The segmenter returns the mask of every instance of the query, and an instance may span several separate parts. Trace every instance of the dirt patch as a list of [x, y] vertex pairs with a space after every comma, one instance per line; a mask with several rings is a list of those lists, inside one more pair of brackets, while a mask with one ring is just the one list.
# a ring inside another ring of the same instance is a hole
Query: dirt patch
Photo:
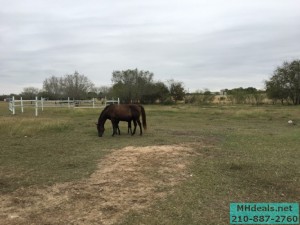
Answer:
[[100, 224], [112, 224], [119, 220], [130, 210], [139, 210], [148, 207], [157, 200], [165, 197], [173, 191], [175, 185], [184, 180], [190, 177], [187, 167], [190, 157], [196, 154], [191, 148], [184, 146], [152, 146], [148, 147], [128, 147], [113, 152], [99, 162], [98, 168], [89, 178], [78, 181], [59, 184], [43, 188], [28, 188], [20, 189], [12, 193], [0, 197], [0, 218], [1, 224]]

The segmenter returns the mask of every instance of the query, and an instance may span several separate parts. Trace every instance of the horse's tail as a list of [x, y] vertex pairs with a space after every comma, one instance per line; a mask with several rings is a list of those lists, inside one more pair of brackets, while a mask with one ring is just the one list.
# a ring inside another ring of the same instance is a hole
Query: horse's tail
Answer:
[[146, 116], [145, 110], [143, 106], [141, 105], [140, 104], [142, 116], [142, 120], [143, 128], [146, 130], [147, 129]]

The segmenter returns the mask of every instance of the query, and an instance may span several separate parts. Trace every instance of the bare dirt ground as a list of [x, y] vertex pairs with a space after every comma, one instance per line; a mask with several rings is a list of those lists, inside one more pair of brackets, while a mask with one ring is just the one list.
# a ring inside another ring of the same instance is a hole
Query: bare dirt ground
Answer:
[[65, 183], [59, 183], [50, 187], [40, 188], [33, 187], [21, 189], [14, 192], [0, 197], [0, 224], [7, 224], [11, 225], [20, 224], [43, 224], [47, 225], [60, 224], [113, 224], [121, 219], [125, 214], [131, 210], [138, 211], [155, 203], [156, 200], [164, 198], [173, 191], [175, 185], [187, 179], [191, 176], [187, 167], [190, 161], [189, 159], [196, 153], [190, 148], [186, 146], [151, 146], [147, 147], [127, 147], [123, 149], [114, 151], [99, 162], [98, 168], [89, 178], [78, 181]]

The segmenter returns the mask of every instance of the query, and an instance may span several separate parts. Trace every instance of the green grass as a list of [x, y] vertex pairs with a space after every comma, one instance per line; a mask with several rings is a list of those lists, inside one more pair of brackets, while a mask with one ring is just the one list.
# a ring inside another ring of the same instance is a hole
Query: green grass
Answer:
[[[111, 137], [112, 131], [110, 121], [105, 124], [106, 130], [102, 138], [98, 138], [95, 124], [101, 110], [93, 109], [46, 109], [36, 118], [33, 111], [27, 110], [22, 114], [18, 112], [15, 116], [9, 114], [6, 103], [0, 103], [0, 193], [8, 193], [22, 187], [50, 185], [59, 182], [71, 181], [89, 176], [95, 169], [100, 159], [114, 149], [118, 149], [129, 145], [134, 146], [163, 145], [188, 143], [200, 154], [193, 158], [192, 166], [188, 169], [192, 176], [188, 180], [176, 188], [173, 194], [162, 200], [153, 204], [150, 208], [137, 212], [132, 211], [119, 224], [229, 224], [229, 202], [300, 202], [300, 196], [300, 154], [299, 150], [300, 138], [300, 108], [293, 106], [286, 107], [278, 106], [214, 106], [196, 107], [188, 105], [170, 106], [145, 106], [147, 115], [148, 129], [144, 136], [137, 135], [132, 137], [126, 134], [127, 130], [127, 123], [120, 123], [121, 136]], [[288, 119], [296, 121], [297, 125], [288, 125]]]

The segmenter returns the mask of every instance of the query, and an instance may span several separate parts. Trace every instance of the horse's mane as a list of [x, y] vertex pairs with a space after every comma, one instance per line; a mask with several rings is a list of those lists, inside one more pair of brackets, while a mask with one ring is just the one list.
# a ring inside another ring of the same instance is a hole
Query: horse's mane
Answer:
[[99, 124], [100, 119], [103, 119], [104, 114], [106, 111], [111, 105], [107, 105], [103, 110], [100, 115], [98, 121]]

